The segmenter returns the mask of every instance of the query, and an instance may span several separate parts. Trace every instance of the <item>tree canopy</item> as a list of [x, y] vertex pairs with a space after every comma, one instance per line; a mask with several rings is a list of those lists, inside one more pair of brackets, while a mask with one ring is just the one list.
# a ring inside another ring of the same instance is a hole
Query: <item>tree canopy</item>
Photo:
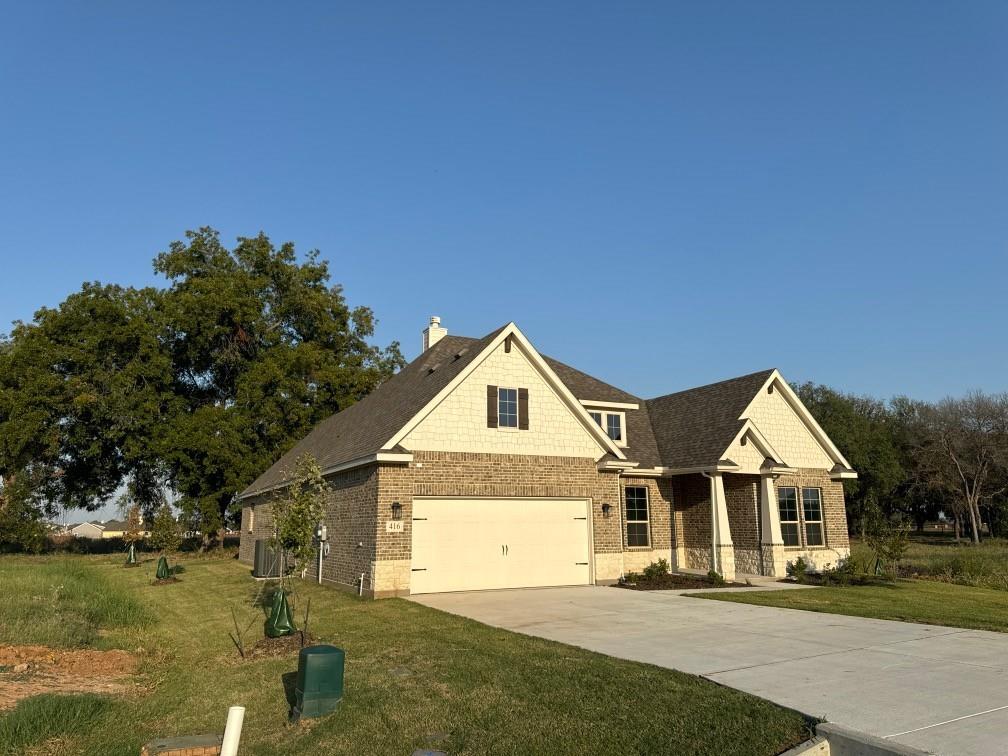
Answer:
[[191, 231], [154, 259], [154, 270], [167, 280], [166, 288], [134, 288], [88, 282], [56, 308], [41, 308], [30, 323], [16, 322], [9, 336], [0, 340], [0, 475], [5, 481], [23, 480], [36, 506], [96, 509], [125, 484], [130, 498], [150, 516], [163, 504], [165, 488], [174, 492], [187, 520], [206, 534], [220, 532], [232, 517], [233, 496], [321, 419], [358, 401], [404, 364], [397, 342], [383, 348], [371, 344], [376, 319], [368, 306], [349, 307], [340, 286], [331, 284], [328, 264], [314, 251], [300, 259], [292, 242], [276, 246], [264, 235], [239, 239], [233, 248], [225, 247], [215, 229]]

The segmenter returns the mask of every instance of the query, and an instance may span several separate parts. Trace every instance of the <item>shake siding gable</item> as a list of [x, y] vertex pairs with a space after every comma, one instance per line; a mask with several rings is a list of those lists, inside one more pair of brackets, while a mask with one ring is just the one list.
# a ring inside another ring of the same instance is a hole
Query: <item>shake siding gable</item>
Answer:
[[[835, 463], [822, 447], [778, 390], [769, 393], [764, 389], [753, 401], [745, 416], [752, 421], [789, 466], [805, 468], [831, 469]], [[742, 455], [736, 444], [729, 452], [729, 458], [741, 464], [741, 461], [731, 456], [732, 452]], [[755, 470], [744, 470], [749, 473]]]
[[[424, 450], [463, 453], [478, 453], [599, 458], [604, 454], [599, 443], [516, 345], [508, 352], [502, 343], [458, 386], [411, 431], [402, 439], [401, 446], [410, 452]], [[519, 428], [497, 428], [496, 387], [519, 388]]]

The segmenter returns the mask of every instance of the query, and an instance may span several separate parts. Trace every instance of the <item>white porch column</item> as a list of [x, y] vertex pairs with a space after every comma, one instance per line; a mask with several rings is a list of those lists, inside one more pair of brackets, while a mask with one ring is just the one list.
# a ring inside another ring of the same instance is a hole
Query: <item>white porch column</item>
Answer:
[[786, 576], [786, 564], [773, 475], [762, 473], [760, 483], [761, 541], [761, 546], [765, 573], [769, 576], [782, 577]]
[[719, 573], [725, 580], [730, 581], [735, 579], [735, 570], [734, 549], [728, 517], [726, 499], [722, 474], [717, 472], [709, 474], [711, 484], [710, 489], [712, 524], [712, 568]]

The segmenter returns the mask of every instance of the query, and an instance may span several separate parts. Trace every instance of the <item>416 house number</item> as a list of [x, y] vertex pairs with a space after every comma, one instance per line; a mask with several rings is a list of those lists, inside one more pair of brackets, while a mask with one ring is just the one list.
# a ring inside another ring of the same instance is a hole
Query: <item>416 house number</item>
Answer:
[[391, 520], [386, 522], [386, 533], [396, 533], [404, 531], [404, 520]]

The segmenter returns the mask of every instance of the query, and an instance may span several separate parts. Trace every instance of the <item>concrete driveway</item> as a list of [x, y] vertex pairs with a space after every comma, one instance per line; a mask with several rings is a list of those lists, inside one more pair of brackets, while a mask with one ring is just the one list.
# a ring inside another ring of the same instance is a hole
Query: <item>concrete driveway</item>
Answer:
[[672, 592], [638, 592], [607, 587], [575, 587], [422, 595], [412, 600], [491, 625], [612, 655], [696, 674], [815, 716], [934, 753], [985, 756], [1008, 753], [1008, 634], [957, 629], [687, 598]]

